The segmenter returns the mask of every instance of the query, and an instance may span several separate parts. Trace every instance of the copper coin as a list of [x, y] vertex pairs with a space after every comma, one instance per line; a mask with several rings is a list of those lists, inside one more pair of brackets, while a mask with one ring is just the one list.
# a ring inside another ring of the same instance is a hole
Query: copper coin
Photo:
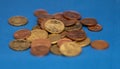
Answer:
[[96, 31], [101, 31], [102, 30], [102, 26], [98, 24], [94, 25], [96, 26], [90, 26], [87, 28], [91, 31], [98, 32]]
[[36, 25], [31, 29], [33, 30], [37, 29], [41, 29], [42, 28], [38, 25]]
[[64, 18], [62, 13], [57, 13], [53, 15], [55, 19], [59, 19], [57, 20]]
[[66, 36], [71, 39], [76, 41], [80, 41], [85, 39], [86, 37], [86, 33], [82, 30], [75, 30], [71, 31], [68, 31]]
[[14, 38], [17, 39], [23, 39], [27, 38], [31, 35], [31, 31], [27, 29], [21, 29], [23, 30], [18, 30], [18, 31], [14, 33]]
[[64, 43], [68, 42], [72, 42], [72, 40], [68, 38], [64, 38], [59, 40], [58, 40], [57, 44], [59, 47]]
[[59, 34], [50, 34], [49, 33], [48, 38], [51, 42], [52, 44], [56, 44], [59, 39], [61, 39], [61, 35]]
[[49, 48], [45, 46], [41, 46], [43, 45], [39, 46], [36, 46], [31, 48], [31, 54], [35, 56], [44, 56], [48, 54], [49, 52]]
[[41, 15], [48, 15], [48, 12], [46, 10], [42, 9], [39, 9], [35, 11], [34, 14], [36, 17], [40, 16]]
[[96, 19], [92, 18], [85, 18], [81, 20], [81, 23], [84, 25], [89, 26], [93, 26], [97, 24], [97, 23]]
[[92, 42], [91, 43], [91, 47], [98, 50], [102, 50], [108, 48], [109, 46], [109, 45], [106, 41], [102, 40], [96, 40]]
[[65, 18], [72, 19], [80, 19], [81, 17], [79, 13], [74, 11], [65, 11], [64, 13], [63, 11], [63, 15]]
[[35, 39], [37, 40], [33, 40], [31, 44], [31, 48], [32, 47], [43, 45], [49, 48], [50, 48], [51, 44], [50, 40], [46, 39]]
[[62, 55], [62, 53], [60, 51], [58, 46], [57, 45], [53, 45], [53, 47], [52, 45], [50, 49], [51, 53], [52, 53], [56, 55]]
[[61, 37], [62, 38], [66, 37], [67, 33], [66, 31], [62, 31], [64, 32], [60, 33]]
[[73, 20], [62, 20], [65, 26], [69, 26], [73, 25], [78, 21], [74, 19], [75, 20], [71, 19]]

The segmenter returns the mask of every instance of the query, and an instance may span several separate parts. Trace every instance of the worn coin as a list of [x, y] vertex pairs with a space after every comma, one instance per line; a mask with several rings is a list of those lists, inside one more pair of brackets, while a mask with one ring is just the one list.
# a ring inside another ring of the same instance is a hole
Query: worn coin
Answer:
[[98, 24], [94, 25], [96, 26], [90, 26], [87, 28], [91, 31], [98, 32], [96, 31], [101, 31], [102, 30], [102, 26]]
[[46, 10], [42, 9], [39, 9], [35, 11], [34, 14], [37, 18], [38, 17], [41, 15], [48, 15], [48, 12]]
[[73, 21], [73, 19], [71, 20], [70, 20], [65, 19], [61, 21], [63, 22], [65, 26], [69, 26], [73, 25], [78, 21], [74, 19]]
[[102, 40], [96, 40], [92, 42], [91, 43], [91, 47], [95, 49], [100, 50], [106, 49], [110, 46], [109, 45], [106, 41]]
[[51, 47], [50, 49], [51, 53], [52, 53], [56, 55], [62, 55], [62, 54], [59, 49], [59, 48], [56, 44], [52, 46]]
[[22, 16], [14, 16], [10, 18], [9, 19], [8, 21], [10, 25], [17, 26], [21, 26], [27, 24], [28, 21], [26, 17]]
[[45, 28], [48, 32], [53, 33], [61, 33], [64, 29], [64, 25], [62, 21], [55, 19], [50, 19], [46, 21], [44, 25], [45, 25]]
[[31, 34], [31, 31], [27, 29], [21, 29], [23, 30], [19, 30], [14, 33], [14, 38], [17, 39], [24, 39], [28, 38]]
[[14, 50], [18, 51], [22, 51], [27, 49], [30, 48], [30, 44], [31, 45], [29, 41], [21, 39], [16, 39], [18, 40], [14, 40], [10, 42], [9, 47]]
[[68, 32], [64, 31], [60, 33], [61, 37], [61, 38], [65, 38], [67, 34], [67, 33]]
[[53, 44], [57, 43], [57, 41], [61, 39], [61, 35], [59, 34], [50, 34], [49, 33], [48, 38], [51, 42]]
[[62, 44], [60, 48], [60, 51], [63, 55], [68, 56], [76, 56], [80, 54], [82, 50], [82, 48], [77, 46], [79, 45], [74, 42], [67, 42], [63, 44]]

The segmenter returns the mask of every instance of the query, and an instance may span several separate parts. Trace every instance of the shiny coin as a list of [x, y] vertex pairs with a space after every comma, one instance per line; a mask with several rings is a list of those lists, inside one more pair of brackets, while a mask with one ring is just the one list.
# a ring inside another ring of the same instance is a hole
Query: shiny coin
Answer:
[[63, 44], [62, 44], [60, 48], [60, 51], [63, 55], [68, 56], [76, 56], [80, 54], [82, 50], [83, 49], [77, 46], [79, 45], [74, 42], [68, 42]]
[[27, 29], [21, 29], [23, 30], [19, 30], [14, 33], [14, 38], [17, 39], [24, 39], [28, 38], [31, 34], [31, 31]]
[[51, 46], [50, 50], [53, 54], [58, 55], [62, 55], [60, 51], [58, 46], [56, 45], [52, 45], [54, 46]]
[[26, 17], [20, 16], [14, 16], [10, 18], [9, 19], [8, 21], [10, 25], [17, 26], [21, 26], [27, 24], [28, 21]]
[[48, 38], [51, 42], [53, 44], [57, 43], [57, 41], [61, 39], [61, 35], [59, 34], [52, 34], [48, 35]]
[[102, 26], [98, 24], [94, 25], [96, 26], [90, 26], [87, 28], [91, 31], [98, 32], [96, 31], [101, 31], [102, 30]]
[[55, 19], [50, 19], [46, 21], [45, 24], [45, 28], [48, 32], [53, 33], [61, 33], [64, 29], [64, 25], [62, 21]]
[[108, 48], [109, 46], [109, 45], [106, 41], [102, 40], [96, 40], [92, 42], [91, 43], [91, 47], [98, 50], [103, 50]]
[[9, 43], [11, 44], [9, 44], [11, 49], [18, 51], [22, 51], [27, 49], [30, 48], [30, 42], [26, 40], [20, 39], [16, 39], [18, 40], [14, 40]]

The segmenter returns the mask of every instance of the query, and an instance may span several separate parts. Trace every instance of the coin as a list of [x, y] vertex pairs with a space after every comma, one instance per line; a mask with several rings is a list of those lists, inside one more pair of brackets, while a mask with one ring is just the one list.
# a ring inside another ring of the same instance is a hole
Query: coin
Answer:
[[10, 18], [9, 19], [8, 21], [10, 25], [17, 26], [21, 26], [27, 24], [28, 21], [26, 17], [22, 16], [14, 16]]
[[28, 41], [32, 41], [36, 39], [44, 39], [48, 38], [48, 33], [44, 30], [36, 29], [31, 31], [31, 36], [27, 38]]
[[45, 28], [48, 32], [53, 33], [61, 33], [64, 29], [64, 25], [62, 21], [55, 19], [50, 19], [46, 21], [45, 24]]
[[48, 38], [51, 42], [53, 44], [57, 43], [58, 40], [61, 39], [61, 35], [59, 34], [52, 34], [48, 35]]
[[69, 26], [73, 25], [78, 21], [74, 19], [73, 21], [73, 19], [71, 20], [70, 20], [65, 19], [61, 21], [63, 22], [65, 26]]
[[16, 39], [18, 40], [14, 40], [10, 42], [9, 47], [14, 50], [18, 51], [22, 51], [27, 49], [30, 48], [30, 42], [26, 40], [20, 39]]
[[64, 18], [62, 13], [57, 13], [53, 15], [55, 19], [59, 19], [57, 20]]
[[33, 30], [37, 29], [41, 29], [39, 25], [35, 25], [32, 29]]
[[80, 21], [83, 25], [89, 26], [93, 26], [97, 24], [97, 23], [96, 19], [92, 18], [85, 18]]
[[31, 54], [35, 56], [44, 56], [48, 54], [49, 52], [49, 48], [45, 46], [34, 46], [36, 47], [31, 47]]
[[36, 17], [40, 16], [41, 15], [48, 15], [48, 12], [46, 10], [42, 9], [39, 9], [35, 11], [34, 14]]
[[91, 43], [91, 47], [95, 49], [100, 50], [106, 49], [110, 46], [109, 45], [106, 41], [102, 40], [96, 40], [92, 42]]
[[86, 38], [85, 40], [76, 42], [77, 43], [79, 47], [84, 47], [90, 44], [91, 40], [90, 42], [90, 38]]
[[17, 39], [24, 39], [28, 38], [31, 34], [31, 31], [27, 29], [21, 29], [23, 30], [19, 30], [14, 33], [14, 38]]
[[77, 45], [79, 45], [74, 42], [67, 42], [63, 44], [62, 44], [60, 48], [60, 51], [63, 55], [68, 56], [76, 56], [78, 55], [82, 52], [82, 48], [77, 46]]
[[87, 28], [91, 31], [98, 32], [96, 31], [101, 31], [102, 30], [102, 26], [98, 24], [94, 25], [96, 26], [90, 26]]
[[53, 47], [52, 45], [50, 49], [51, 53], [52, 53], [56, 55], [62, 55], [60, 51], [58, 46], [57, 45], [53, 45]]
[[31, 46], [31, 47], [40, 46], [40, 45], [45, 46], [49, 48], [51, 47], [51, 43], [50, 40], [46, 39], [36, 39], [32, 41]]
[[62, 38], [66, 37], [67, 33], [68, 32], [64, 31], [60, 33], [61, 37]]
[[80, 19], [81, 17], [79, 13], [74, 11], [65, 11], [64, 13], [63, 11], [63, 15], [65, 18], [72, 19]]
[[66, 36], [71, 39], [76, 41], [80, 41], [85, 39], [86, 37], [86, 33], [82, 30], [75, 30], [71, 31], [68, 31]]

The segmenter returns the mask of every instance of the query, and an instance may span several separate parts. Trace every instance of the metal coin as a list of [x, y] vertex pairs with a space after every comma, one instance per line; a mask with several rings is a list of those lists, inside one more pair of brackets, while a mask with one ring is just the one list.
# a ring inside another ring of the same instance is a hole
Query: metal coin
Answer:
[[37, 29], [41, 29], [39, 25], [35, 25], [32, 29], [33, 30]]
[[50, 49], [51, 53], [52, 53], [56, 55], [62, 55], [60, 51], [58, 46], [57, 45], [53, 45], [53, 47], [52, 45]]
[[37, 18], [38, 17], [41, 15], [48, 15], [48, 12], [46, 10], [42, 9], [39, 9], [35, 11], [34, 14]]
[[87, 28], [91, 31], [98, 32], [96, 31], [101, 31], [102, 30], [102, 26], [98, 24], [94, 25], [96, 26], [90, 26]]
[[50, 34], [49, 33], [48, 38], [51, 42], [53, 44], [57, 43], [57, 41], [61, 39], [61, 35], [59, 34]]

